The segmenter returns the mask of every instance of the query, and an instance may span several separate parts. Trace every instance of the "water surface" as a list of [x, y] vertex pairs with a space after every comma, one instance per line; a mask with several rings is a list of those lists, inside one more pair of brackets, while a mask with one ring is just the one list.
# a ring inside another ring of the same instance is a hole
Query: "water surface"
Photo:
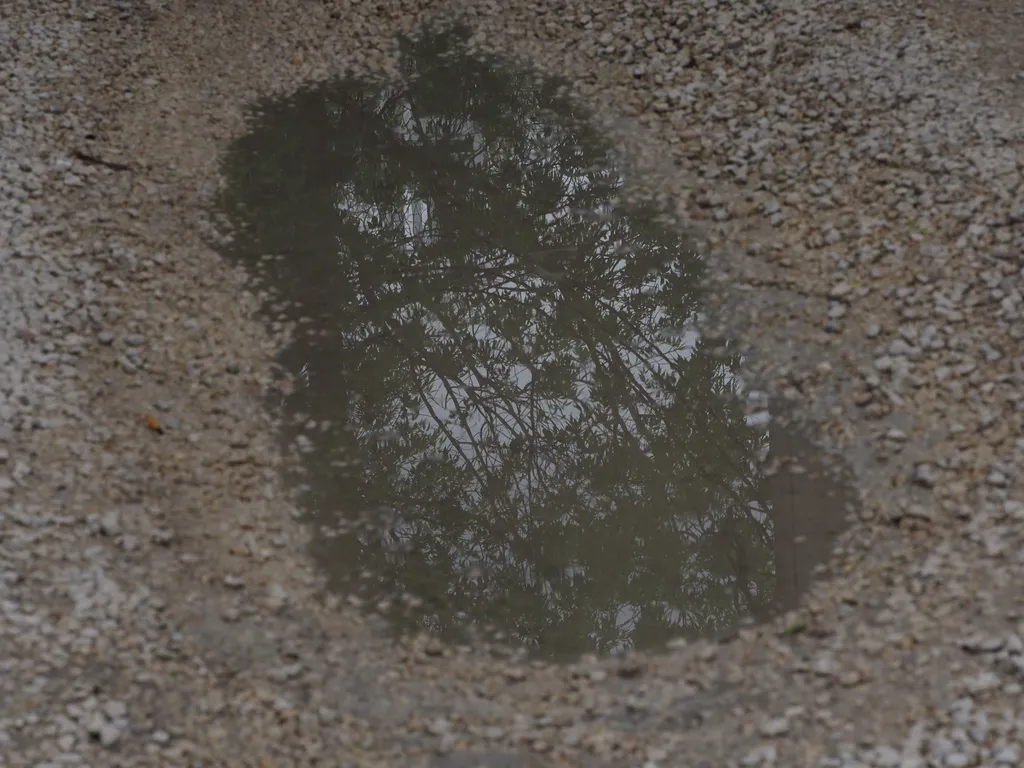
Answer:
[[[719, 635], [743, 617], [762, 619], [793, 604], [844, 518], [845, 491], [821, 475], [811, 445], [799, 434], [751, 413], [730, 345], [711, 347], [698, 334], [703, 264], [685, 234], [664, 223], [652, 209], [622, 203], [623, 173], [594, 129], [559, 94], [559, 85], [496, 63], [467, 58], [455, 33], [403, 44], [405, 83], [335, 82], [311, 86], [288, 100], [262, 104], [253, 132], [236, 143], [228, 159], [225, 207], [240, 232], [231, 254], [252, 264], [301, 328], [281, 361], [300, 378], [300, 388], [284, 404], [289, 417], [285, 437], [304, 453], [303, 501], [318, 534], [312, 551], [337, 589], [385, 609], [399, 627], [419, 626], [454, 640], [493, 633], [551, 656], [657, 645], [673, 636]], [[803, 468], [763, 478], [757, 467], [769, 451]]]

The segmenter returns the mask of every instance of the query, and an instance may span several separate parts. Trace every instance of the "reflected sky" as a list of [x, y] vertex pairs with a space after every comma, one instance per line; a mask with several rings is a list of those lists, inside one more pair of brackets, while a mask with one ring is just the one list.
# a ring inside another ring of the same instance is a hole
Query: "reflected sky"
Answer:
[[[228, 158], [224, 207], [240, 231], [230, 254], [258, 266], [264, 283], [286, 304], [285, 317], [305, 320], [282, 361], [303, 383], [284, 404], [289, 418], [283, 437], [303, 448], [305, 504], [318, 535], [312, 551], [338, 589], [388, 603], [396, 626], [424, 628], [454, 639], [496, 634], [550, 656], [655, 645], [674, 635], [718, 635], [746, 615], [760, 620], [792, 600], [844, 511], [842, 493], [812, 472], [779, 487], [757, 475], [759, 460], [777, 440], [763, 415], [749, 417], [731, 345], [711, 347], [698, 335], [703, 265], [684, 234], [664, 223], [655, 210], [622, 204], [623, 176], [596, 132], [558, 95], [558, 84], [462, 55], [459, 32], [403, 43], [406, 84], [339, 82], [310, 87], [288, 100], [264, 104], [253, 133], [237, 142]], [[779, 538], [779, 510], [787, 510], [787, 541]], [[786, 435], [791, 451], [812, 450], [801, 439]]]

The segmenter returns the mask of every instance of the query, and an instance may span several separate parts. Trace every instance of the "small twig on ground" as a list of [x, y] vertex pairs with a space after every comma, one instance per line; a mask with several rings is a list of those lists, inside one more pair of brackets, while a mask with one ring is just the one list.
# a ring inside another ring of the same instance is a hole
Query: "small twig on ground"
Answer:
[[87, 153], [80, 150], [74, 150], [72, 154], [77, 159], [88, 164], [99, 165], [109, 168], [115, 171], [130, 171], [131, 167], [127, 164], [106, 160]]

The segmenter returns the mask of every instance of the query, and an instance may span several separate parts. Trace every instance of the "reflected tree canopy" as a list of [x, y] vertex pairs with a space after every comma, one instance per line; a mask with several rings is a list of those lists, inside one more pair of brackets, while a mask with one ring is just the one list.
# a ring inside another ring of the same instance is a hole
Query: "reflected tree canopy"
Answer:
[[262, 271], [294, 317], [311, 317], [284, 359], [305, 383], [286, 405], [306, 424], [308, 507], [318, 527], [346, 520], [375, 520], [317, 540], [315, 554], [339, 585], [374, 595], [410, 593], [424, 600], [412, 619], [435, 632], [458, 636], [471, 627], [492, 626], [546, 654], [645, 646], [675, 635], [713, 634], [729, 628], [741, 614], [765, 615], [776, 589], [771, 514], [753, 466], [767, 431], [749, 425], [734, 394], [736, 358], [708, 351], [694, 328], [700, 297], [701, 264], [683, 235], [659, 222], [652, 211], [618, 205], [622, 179], [602, 143], [559, 96], [556, 84], [464, 56], [456, 33], [404, 43], [406, 82], [397, 87], [346, 81], [309, 89], [286, 101], [263, 105], [253, 133], [237, 142], [228, 159], [224, 204], [240, 231], [233, 250], [246, 259], [275, 254]]

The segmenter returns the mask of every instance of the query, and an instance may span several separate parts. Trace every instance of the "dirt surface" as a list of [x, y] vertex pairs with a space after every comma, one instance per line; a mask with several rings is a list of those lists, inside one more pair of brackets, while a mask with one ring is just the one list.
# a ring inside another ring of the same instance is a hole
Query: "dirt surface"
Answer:
[[1021, 387], [1022, 122], [1006, 82], [981, 70], [933, 11], [875, 2], [587, 3], [477, 2], [454, 9], [478, 31], [477, 44], [569, 78], [630, 155], [636, 177], [705, 234], [732, 330], [745, 331], [757, 371], [818, 424], [823, 447], [849, 459], [866, 502], [860, 518], [838, 544], [829, 572], [794, 614], [731, 639], [616, 660], [520, 665], [477, 649], [447, 648], [423, 638], [391, 645], [362, 613], [325, 593], [304, 552], [306, 534], [279, 480], [283, 460], [263, 401], [291, 383], [273, 364], [287, 330], [264, 327], [244, 278], [217, 257], [207, 205], [218, 185], [218, 160], [254, 98], [347, 70], [386, 72], [395, 65], [394, 35], [451, 10], [427, 3], [255, 1], [40, 3], [4, 1], [0, 7], [0, 180], [0, 683], [0, 765], [687, 766], [708, 765], [954, 766], [1019, 764], [1024, 737], [1022, 616]]
[[1021, 74], [1024, 63], [1024, 8], [1010, 0], [983, 0], [979, 2], [966, 2], [962, 0], [922, 0], [916, 13], [947, 34], [955, 36], [967, 42], [974, 58], [973, 65], [996, 81], [1013, 84], [1019, 89], [1024, 81]]

